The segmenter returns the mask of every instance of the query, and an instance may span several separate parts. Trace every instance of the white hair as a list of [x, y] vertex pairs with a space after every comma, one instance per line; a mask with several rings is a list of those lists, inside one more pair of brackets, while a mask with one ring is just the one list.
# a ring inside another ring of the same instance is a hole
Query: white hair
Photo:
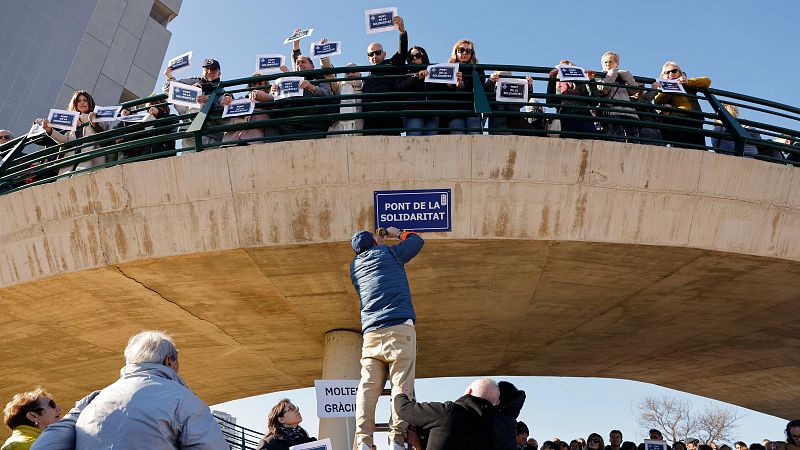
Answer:
[[177, 360], [178, 354], [177, 350], [171, 337], [166, 332], [151, 330], [146, 330], [135, 335], [130, 338], [124, 352], [127, 364], [156, 363], [163, 364], [167, 357]]
[[496, 406], [499, 402], [500, 393], [498, 385], [493, 379], [487, 378], [481, 378], [472, 382], [468, 387], [465, 393], [468, 394], [485, 399]]

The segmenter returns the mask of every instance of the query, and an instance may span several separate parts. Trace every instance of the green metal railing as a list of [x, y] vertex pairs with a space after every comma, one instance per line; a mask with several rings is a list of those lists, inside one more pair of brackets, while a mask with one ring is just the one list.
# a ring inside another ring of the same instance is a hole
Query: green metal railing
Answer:
[[223, 434], [227, 442], [230, 446], [231, 450], [255, 450], [264, 434], [254, 430], [238, 425], [219, 416], [215, 415], [215, 418], [221, 426]]
[[[213, 106], [224, 91], [238, 97], [245, 96], [256, 82], [270, 82], [287, 74], [279, 73], [219, 82], [199, 112], [171, 116], [143, 123], [132, 123], [59, 145], [46, 136], [20, 137], [0, 146], [0, 194], [71, 176], [76, 165], [103, 156], [107, 162], [85, 170], [94, 170], [124, 163], [171, 156], [180, 151], [202, 151], [225, 146], [299, 139], [317, 139], [340, 135], [400, 134], [406, 132], [505, 134], [611, 140], [650, 145], [686, 147], [744, 156], [747, 149], [757, 149], [758, 153], [748, 157], [778, 163], [800, 165], [800, 108], [736, 93], [714, 89], [691, 90], [685, 95], [701, 107], [697, 111], [688, 111], [644, 101], [629, 101], [591, 96], [569, 96], [545, 93], [551, 67], [481, 64], [460, 66], [461, 72], [475, 80], [471, 92], [445, 88], [429, 92], [362, 93], [321, 97], [299, 97], [256, 104], [254, 115], [246, 119], [220, 119], [222, 109]], [[521, 111], [523, 104], [499, 103], [483, 85], [493, 71], [511, 71], [517, 79], [530, 75], [534, 81], [533, 110]], [[408, 66], [399, 71], [391, 65], [321, 69], [290, 73], [310, 79], [328, 75], [335, 79], [311, 79], [314, 85], [342, 82], [341, 74], [357, 71], [378, 74], [388, 80], [402, 80], [425, 66]], [[328, 129], [332, 123], [359, 120], [370, 122], [380, 119], [393, 119], [394, 125], [368, 129]], [[409, 117], [440, 117], [439, 127], [434, 129], [403, 128], [401, 119]], [[656, 92], [645, 86], [654, 83], [653, 79], [636, 77], [642, 88], [601, 83], [604, 73], [598, 73], [596, 80], [588, 84], [639, 90], [646, 99]], [[636, 137], [611, 135], [602, 130], [614, 124], [631, 126], [648, 131]], [[552, 126], [557, 122], [566, 123], [577, 120], [592, 123], [591, 132], [561, 131]], [[129, 102], [122, 105], [133, 113], [145, 109], [150, 102], [166, 102], [165, 94]], [[670, 141], [658, 135], [670, 131], [698, 137], [705, 144]], [[479, 117], [478, 127], [448, 128], [447, 118]], [[260, 130], [265, 135], [243, 139], [235, 138], [235, 131]], [[735, 118], [723, 107], [725, 103], [737, 106], [744, 118]], [[634, 108], [636, 117], [612, 114], [620, 107]], [[568, 113], [563, 111], [560, 100], [571, 100]], [[361, 107], [361, 111], [341, 111], [341, 107]], [[502, 129], [493, 125], [506, 118]], [[175, 141], [183, 142], [183, 147], [174, 148]], [[268, 115], [258, 120], [255, 115]]]

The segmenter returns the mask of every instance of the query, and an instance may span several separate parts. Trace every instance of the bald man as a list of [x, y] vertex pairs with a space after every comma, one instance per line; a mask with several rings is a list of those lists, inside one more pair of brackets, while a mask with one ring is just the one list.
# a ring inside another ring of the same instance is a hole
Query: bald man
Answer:
[[[387, 53], [379, 42], [372, 42], [367, 49], [367, 56], [371, 64], [375, 66], [396, 66], [397, 70], [371, 72], [364, 81], [362, 90], [363, 94], [394, 92], [395, 78], [386, 75], [396, 75], [405, 73], [402, 68], [406, 64], [408, 52], [408, 35], [401, 17], [397, 16], [392, 19], [399, 31], [399, 49], [392, 57], [387, 59]], [[395, 132], [381, 132], [377, 134], [396, 135], [400, 134], [403, 122], [401, 117], [382, 117], [380, 118], [365, 118], [364, 125], [364, 130], [393, 128], [399, 130]], [[370, 99], [363, 99], [363, 111], [384, 111], [393, 109], [385, 106], [369, 106]], [[372, 101], [402, 100], [402, 96], [388, 98], [379, 98]]]
[[393, 388], [393, 403], [396, 414], [403, 420], [415, 427], [430, 432], [426, 450], [482, 450], [494, 448], [493, 434], [495, 406], [499, 404], [500, 392], [496, 382], [488, 378], [482, 378], [472, 382], [466, 390], [464, 395], [455, 401], [422, 403], [412, 400], [397, 387]]

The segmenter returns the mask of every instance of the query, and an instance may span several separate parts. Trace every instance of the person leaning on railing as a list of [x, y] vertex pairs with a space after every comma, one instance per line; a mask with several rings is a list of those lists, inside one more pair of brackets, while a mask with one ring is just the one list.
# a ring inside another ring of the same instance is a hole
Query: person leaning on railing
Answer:
[[[662, 129], [662, 136], [665, 141], [693, 146], [705, 146], [705, 138], [702, 132], [703, 127], [702, 117], [670, 111], [662, 111], [664, 124], [686, 127], [694, 130], [682, 130]], [[681, 68], [679, 64], [673, 61], [666, 61], [662, 67], [661, 78], [674, 80], [683, 85], [689, 94], [695, 94], [697, 89], [709, 88], [711, 84], [711, 79], [707, 77], [688, 78]], [[701, 112], [701, 108], [697, 99], [686, 95], [660, 92], [653, 101], [659, 105], [666, 105], [688, 111]], [[658, 81], [652, 84], [656, 88], [661, 85]]]
[[[729, 139], [721, 139], [717, 137], [711, 137], [711, 145], [720, 153], [733, 154], [736, 146], [734, 141]], [[744, 155], [749, 156], [755, 156], [760, 153], [758, 149], [755, 145], [749, 143], [744, 145]], [[735, 105], [727, 104], [723, 104], [724, 107], [732, 117], [737, 118], [739, 117], [739, 113], [738, 109]], [[727, 133], [731, 132], [718, 120], [716, 120], [720, 123], [714, 126], [713, 131]], [[750, 136], [756, 139], [761, 139], [761, 135], [754, 130], [744, 127]]]
[[[76, 111], [80, 113], [76, 130], [62, 133], [54, 130], [46, 119], [39, 118], [35, 120], [41, 124], [48, 136], [57, 144], [61, 144], [102, 132], [111, 128], [116, 122], [105, 122], [101, 123], [95, 122], [95, 101], [88, 92], [80, 90], [74, 93], [67, 107], [69, 111]], [[91, 159], [82, 161], [62, 167], [57, 171], [60, 175], [97, 166], [107, 162], [106, 154]], [[93, 145], [66, 152], [58, 158], [68, 158], [80, 153], [86, 153], [96, 150], [99, 146]]]
[[[197, 102], [202, 105], [206, 103], [210, 94], [216, 89], [216, 84], [219, 83], [221, 74], [221, 66], [217, 60], [209, 58], [204, 60], [202, 67], [202, 75], [199, 77], [194, 77], [176, 80], [172, 73], [172, 69], [168, 66], [163, 73], [168, 78], [162, 88], [164, 93], [168, 93], [171, 82], [175, 81], [185, 84], [202, 88], [202, 95], [198, 96]], [[221, 107], [229, 104], [233, 99], [233, 95], [226, 93], [223, 88], [215, 101], [215, 107]], [[207, 134], [202, 137], [202, 144], [208, 144], [221, 142], [224, 133]], [[199, 112], [199, 109], [180, 105], [174, 105], [177, 112], [182, 115], [195, 112]], [[186, 138], [182, 140], [182, 147], [188, 150], [195, 148], [195, 142], [194, 138]], [[219, 125], [228, 121], [217, 120], [209, 122], [208, 125]]]
[[[441, 92], [448, 90], [440, 83], [429, 83], [424, 81], [428, 74], [428, 69], [419, 70], [415, 69], [409, 71], [408, 76], [397, 81], [395, 87], [396, 91], [414, 93], [405, 98], [410, 103], [402, 108], [406, 110], [423, 111], [440, 109], [434, 104], [438, 97], [428, 97], [426, 93]], [[403, 126], [406, 130], [406, 136], [437, 135], [440, 124], [439, 116], [417, 116], [410, 113], [404, 116]], [[413, 46], [409, 50], [407, 63], [411, 65], [431, 65], [426, 49], [418, 46]], [[425, 129], [412, 131], [409, 129], [421, 129]]]
[[[619, 69], [620, 58], [618, 54], [612, 51], [608, 51], [601, 56], [601, 65], [606, 75], [597, 89], [599, 97], [628, 102], [632, 96], [637, 94], [639, 85], [628, 71]], [[636, 142], [639, 135], [639, 127], [635, 125], [612, 123], [605, 123], [608, 134], [614, 136], [619, 136], [621, 141], [630, 142]], [[638, 120], [634, 107], [618, 105], [603, 105], [612, 110], [598, 114], [609, 117], [634, 120]]]
[[[248, 145], [265, 137], [265, 132], [263, 127], [254, 127], [241, 130], [228, 131], [224, 133], [223, 142], [229, 142], [246, 140], [249, 142], [239, 142], [238, 145]], [[270, 85], [267, 80], [248, 82], [248, 87], [252, 89], [244, 98], [248, 98], [252, 102], [271, 102], [274, 100], [273, 96], [269, 93]], [[231, 118], [229, 123], [246, 123], [269, 119], [270, 117], [268, 113], [271, 107], [261, 107], [257, 110], [254, 110], [252, 115], [244, 117], [235, 117]], [[255, 77], [262, 76], [260, 72], [256, 72], [251, 76]]]
[[[478, 64], [475, 46], [472, 41], [465, 39], [461, 39], [454, 44], [448, 63], [471, 64]], [[466, 116], [452, 117], [447, 120], [448, 128], [453, 129], [461, 129], [466, 128], [470, 129], [469, 134], [480, 134], [481, 122], [480, 116], [470, 115]], [[471, 69], [465, 73], [460, 70], [457, 73], [457, 83], [454, 85], [449, 85], [454, 91], [461, 92], [472, 93], [474, 83], [482, 84], [483, 75], [482, 71], [478, 71], [479, 79], [474, 81]], [[474, 112], [474, 103], [471, 101], [462, 106], [455, 106], [451, 109]], [[464, 131], [459, 130], [457, 131], [451, 131], [451, 134], [464, 134]]]
[[[502, 134], [509, 135], [513, 132], [505, 130], [513, 129], [517, 132], [522, 129], [535, 129], [534, 124], [528, 121], [525, 117], [519, 116], [491, 116], [488, 122], [490, 134]], [[490, 93], [495, 93], [497, 86], [497, 81], [502, 77], [509, 77], [513, 74], [507, 71], [494, 71], [484, 83], [485, 90]], [[492, 104], [492, 110], [497, 111], [520, 112], [520, 103], [508, 103]], [[533, 80], [529, 75], [526, 79], [529, 93], [529, 98], [533, 99]], [[491, 94], [489, 98], [494, 98]]]
[[[120, 159], [126, 159], [148, 155], [165, 153], [161, 157], [174, 156], [176, 147], [175, 141], [171, 139], [123, 151]], [[147, 103], [147, 114], [142, 122], [147, 122], [176, 116], [170, 113], [169, 104], [159, 101], [152, 101]], [[169, 135], [176, 132], [177, 127], [172, 127], [157, 131], [151, 131], [143, 135], [135, 137], [135, 139], [142, 139], [148, 137], [153, 137], [163, 135]], [[127, 108], [120, 111], [120, 115], [125, 116], [131, 115]], [[127, 122], [121, 121], [117, 128], [126, 126]], [[127, 142], [125, 138], [116, 139], [117, 143]], [[152, 96], [158, 95], [153, 92]], [[153, 127], [148, 127], [145, 129], [150, 129]]]
[[[597, 101], [582, 99], [571, 99], [575, 96], [590, 97], [597, 97], [596, 87], [593, 83], [582, 81], [561, 81], [557, 79], [559, 69], [555, 68], [549, 74], [547, 93], [549, 97], [548, 103], [559, 105], [556, 108], [560, 114], [567, 115], [585, 116], [586, 118], [574, 118], [560, 117], [560, 123], [561, 131], [560, 138], [590, 139], [594, 136], [579, 133], [597, 134], [591, 110], [587, 108], [597, 106]], [[594, 79], [596, 72], [588, 69], [586, 73], [590, 81]], [[561, 60], [558, 64], [567, 65], [574, 65], [570, 60]]]
[[[277, 125], [266, 128], [264, 133], [268, 136], [287, 135], [302, 133], [322, 133], [327, 132], [331, 121], [317, 119]], [[316, 116], [329, 113], [328, 107], [318, 100], [313, 103], [316, 107], [299, 112], [282, 112], [281, 109], [303, 106], [312, 106], [312, 104], [301, 102], [297, 102], [292, 97], [276, 103], [276, 108], [269, 116], [273, 118], [286, 118], [296, 116]], [[323, 97], [332, 96], [331, 85], [323, 75], [313, 75], [300, 82], [299, 88], [303, 90], [303, 98]], [[315, 69], [313, 61], [308, 57], [299, 53], [299, 46], [293, 54], [294, 66], [294, 71], [306, 71]], [[271, 95], [275, 96], [278, 92], [278, 86], [276, 82], [271, 88]], [[288, 68], [281, 66], [281, 71], [288, 72]], [[317, 85], [308, 80], [317, 80]]]

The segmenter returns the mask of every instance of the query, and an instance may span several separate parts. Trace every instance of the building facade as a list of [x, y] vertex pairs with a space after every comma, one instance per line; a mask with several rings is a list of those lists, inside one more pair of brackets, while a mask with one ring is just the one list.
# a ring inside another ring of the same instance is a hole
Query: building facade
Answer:
[[45, 116], [51, 108], [65, 108], [75, 90], [85, 90], [91, 93], [99, 105], [106, 106], [149, 95], [153, 92], [171, 36], [166, 27], [178, 14], [183, 0], [71, 0], [67, 2], [52, 0], [4, 0], [0, 22], [0, 38], [6, 58], [0, 70], [0, 79], [5, 80], [0, 86], [0, 128], [9, 129], [17, 136], [27, 132], [33, 119]]

